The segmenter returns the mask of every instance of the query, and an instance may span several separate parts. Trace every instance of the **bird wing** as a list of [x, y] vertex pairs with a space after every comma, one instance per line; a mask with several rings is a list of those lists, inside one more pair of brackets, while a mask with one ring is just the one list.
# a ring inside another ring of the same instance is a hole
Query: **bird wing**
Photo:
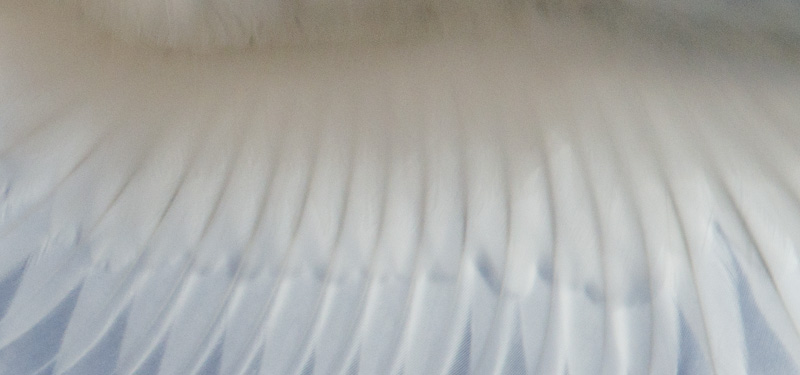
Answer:
[[478, 374], [571, 373], [791, 374], [800, 371], [800, 168], [800, 69], [797, 45], [774, 34], [615, 7], [567, 15], [536, 11], [531, 19], [463, 35], [432, 36], [392, 43], [330, 45], [200, 55], [117, 42], [65, 13], [32, 2], [4, 1], [0, 15], [0, 374]]

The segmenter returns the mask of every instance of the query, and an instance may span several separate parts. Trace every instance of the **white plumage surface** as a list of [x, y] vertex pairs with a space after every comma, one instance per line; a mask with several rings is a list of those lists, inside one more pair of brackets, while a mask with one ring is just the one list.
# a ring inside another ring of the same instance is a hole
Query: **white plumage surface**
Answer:
[[779, 14], [800, 21], [798, 7], [777, 2], [738, 24], [735, 10], [719, 17], [633, 2], [515, 4], [516, 10], [482, 10], [479, 0], [454, 17], [424, 22], [431, 29], [372, 36], [358, 32], [241, 48], [240, 43], [175, 42], [142, 32], [147, 44], [111, 35], [69, 6], [45, 1], [1, 0], [0, 5], [0, 374], [742, 374], [800, 373], [800, 74], [796, 22], [759, 22]]

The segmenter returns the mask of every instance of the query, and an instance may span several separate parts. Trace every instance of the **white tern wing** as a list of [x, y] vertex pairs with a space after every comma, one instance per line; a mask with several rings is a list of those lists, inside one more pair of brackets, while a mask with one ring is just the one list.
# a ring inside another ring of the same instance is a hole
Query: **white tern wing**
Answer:
[[482, 19], [458, 32], [428, 31], [403, 39], [368, 42], [334, 42], [200, 53], [122, 42], [53, 2], [4, 0], [0, 4], [0, 374], [794, 374], [800, 372], [800, 76], [796, 6], [784, 4], [737, 24], [736, 9], [715, 19], [719, 4], [696, 13], [632, 1], [566, 9], [540, 1], [511, 16]]

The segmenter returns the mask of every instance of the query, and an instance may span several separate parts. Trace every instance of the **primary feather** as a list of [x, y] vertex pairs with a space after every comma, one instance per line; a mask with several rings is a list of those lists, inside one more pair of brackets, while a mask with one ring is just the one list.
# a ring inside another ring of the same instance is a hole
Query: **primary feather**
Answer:
[[[0, 1], [0, 374], [292, 374], [571, 373], [791, 374], [800, 371], [800, 236], [800, 159], [800, 70], [793, 24], [739, 23], [726, 12], [674, 11], [643, 3], [481, 3], [438, 2], [433, 13], [448, 21], [418, 20], [425, 30], [391, 31], [391, 38], [352, 33], [368, 23], [344, 17], [342, 37], [296, 38], [287, 43], [245, 44], [254, 34], [230, 34], [192, 28], [174, 35], [162, 29], [183, 18], [157, 12], [161, 5], [219, 7], [224, 2], [82, 1], [83, 17], [71, 3], [6, 0]], [[269, 22], [245, 6], [274, 2], [240, 1], [226, 10]], [[413, 26], [416, 13], [390, 13], [399, 25]], [[398, 2], [368, 3], [374, 9], [399, 7]], [[330, 20], [357, 8], [349, 1]], [[748, 14], [771, 14], [768, 7]]]

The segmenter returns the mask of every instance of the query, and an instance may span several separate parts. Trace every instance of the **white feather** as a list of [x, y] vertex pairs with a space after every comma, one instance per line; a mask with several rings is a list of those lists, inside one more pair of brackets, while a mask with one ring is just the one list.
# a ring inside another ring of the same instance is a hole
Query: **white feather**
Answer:
[[281, 374], [580, 373], [795, 373], [800, 371], [800, 237], [799, 171], [800, 73], [796, 24], [780, 17], [800, 13], [796, 5], [779, 1], [730, 7], [711, 1], [673, 4], [660, 1], [591, 2], [319, 1], [0, 1], [0, 374]]

